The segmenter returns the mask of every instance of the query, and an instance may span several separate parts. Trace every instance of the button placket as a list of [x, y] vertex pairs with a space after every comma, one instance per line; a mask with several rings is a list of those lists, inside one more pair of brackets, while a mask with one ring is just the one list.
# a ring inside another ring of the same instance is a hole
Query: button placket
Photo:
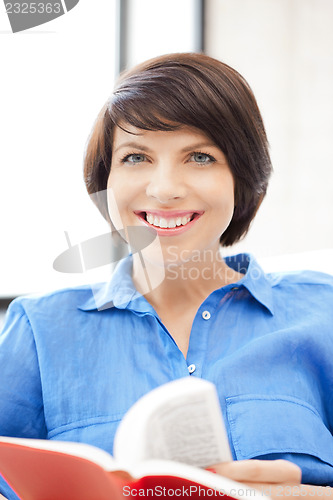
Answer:
[[207, 353], [207, 347], [210, 328], [211, 326], [210, 321], [213, 317], [214, 312], [219, 306], [219, 298], [217, 293], [214, 296], [209, 298], [198, 310], [192, 325], [192, 329], [191, 334], [188, 351], [186, 359], [187, 363], [187, 368], [189, 375], [201, 377]]

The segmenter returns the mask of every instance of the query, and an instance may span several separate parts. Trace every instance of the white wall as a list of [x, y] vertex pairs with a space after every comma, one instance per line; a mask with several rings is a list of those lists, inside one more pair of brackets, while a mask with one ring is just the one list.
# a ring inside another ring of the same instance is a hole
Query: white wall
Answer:
[[256, 96], [263, 115], [271, 147], [274, 173], [267, 197], [248, 236], [242, 244], [235, 246], [234, 251], [245, 249], [262, 256], [308, 251], [333, 247], [333, 31], [332, 27], [333, 5], [332, 0], [207, 0], [208, 8], [206, 30], [207, 53], [235, 67], [249, 82]]
[[113, 89], [115, 64], [115, 0], [80, 0], [79, 4], [67, 14], [49, 23], [21, 33], [12, 34], [3, 4], [0, 11], [0, 42], [1, 64], [0, 97], [0, 218], [0, 296], [10, 296], [32, 291], [42, 291], [81, 282], [82, 276], [60, 274], [52, 269], [53, 260], [67, 247], [64, 231], [68, 231], [73, 243], [82, 240], [85, 230], [89, 225], [89, 236], [93, 235], [91, 229], [99, 234], [105, 230], [104, 223], [85, 191], [82, 172], [82, 162], [85, 143], [98, 112]]

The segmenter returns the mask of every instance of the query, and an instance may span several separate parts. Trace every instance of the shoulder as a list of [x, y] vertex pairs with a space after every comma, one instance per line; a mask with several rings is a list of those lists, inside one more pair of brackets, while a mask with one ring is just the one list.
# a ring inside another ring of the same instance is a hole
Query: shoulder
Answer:
[[329, 293], [333, 293], [333, 276], [322, 272], [307, 270], [302, 271], [268, 273], [267, 276], [270, 281], [273, 288], [282, 288], [305, 289], [309, 288], [314, 289], [316, 288], [325, 290]]
[[97, 328], [94, 314], [88, 314], [84, 311], [80, 309], [80, 306], [93, 297], [92, 288], [88, 285], [78, 287], [59, 290], [49, 293], [29, 295], [19, 297], [12, 301], [7, 311], [2, 328], [1, 334], [3, 341], [7, 337], [12, 339], [11, 342], [15, 342], [15, 339], [21, 339], [24, 343], [31, 333], [35, 343], [40, 347], [42, 341], [49, 342], [48, 338], [54, 342], [68, 342], [69, 337], [74, 342], [84, 332], [91, 332], [92, 335]]
[[73, 311], [79, 309], [80, 305], [92, 297], [92, 291], [89, 285], [82, 286], [57, 290], [48, 293], [40, 294], [32, 294], [18, 297], [12, 301], [8, 308], [7, 315], [24, 315], [33, 316], [36, 314], [52, 314], [52, 312], [59, 314], [65, 314]]
[[259, 265], [266, 274], [274, 287], [307, 287], [311, 288], [322, 287], [330, 290], [333, 285], [333, 268], [332, 266], [333, 250], [321, 250], [317, 251], [305, 252], [292, 254], [280, 255], [273, 257], [263, 257], [259, 259]]
[[288, 317], [289, 322], [292, 317], [296, 321], [303, 321], [314, 322], [314, 315], [321, 318], [321, 324], [327, 324], [330, 330], [333, 319], [333, 277], [327, 274], [315, 271], [298, 271], [285, 273], [280, 272], [268, 274], [267, 277], [271, 284], [271, 291], [276, 310]]

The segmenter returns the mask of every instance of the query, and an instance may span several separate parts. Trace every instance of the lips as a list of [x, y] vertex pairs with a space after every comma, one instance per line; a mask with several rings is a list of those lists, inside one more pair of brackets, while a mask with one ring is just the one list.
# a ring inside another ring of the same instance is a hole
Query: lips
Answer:
[[162, 211], [151, 210], [147, 211], [138, 211], [134, 212], [140, 220], [150, 227], [155, 229], [159, 235], [170, 235], [179, 234], [193, 225], [193, 223], [205, 212], [201, 211]]

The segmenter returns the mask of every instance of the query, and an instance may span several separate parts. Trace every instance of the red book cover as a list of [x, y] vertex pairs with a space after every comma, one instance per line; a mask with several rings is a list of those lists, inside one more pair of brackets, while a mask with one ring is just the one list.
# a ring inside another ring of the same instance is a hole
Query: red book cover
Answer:
[[[194, 499], [210, 496], [222, 496], [226, 499], [234, 499], [245, 498], [244, 494], [237, 494], [237, 487], [242, 487], [244, 493], [243, 486], [210, 472], [183, 464], [156, 460], [142, 464], [141, 470], [146, 471], [138, 477], [134, 477], [124, 470], [116, 470], [108, 471], [94, 461], [67, 453], [7, 442], [0, 442], [0, 472], [19, 497], [23, 500], [123, 500], [127, 498], [150, 497], [148, 498], [188, 497]], [[231, 486], [235, 486], [235, 495], [230, 494]], [[256, 495], [252, 489], [251, 499], [255, 500]], [[153, 472], [149, 474], [149, 466]]]

